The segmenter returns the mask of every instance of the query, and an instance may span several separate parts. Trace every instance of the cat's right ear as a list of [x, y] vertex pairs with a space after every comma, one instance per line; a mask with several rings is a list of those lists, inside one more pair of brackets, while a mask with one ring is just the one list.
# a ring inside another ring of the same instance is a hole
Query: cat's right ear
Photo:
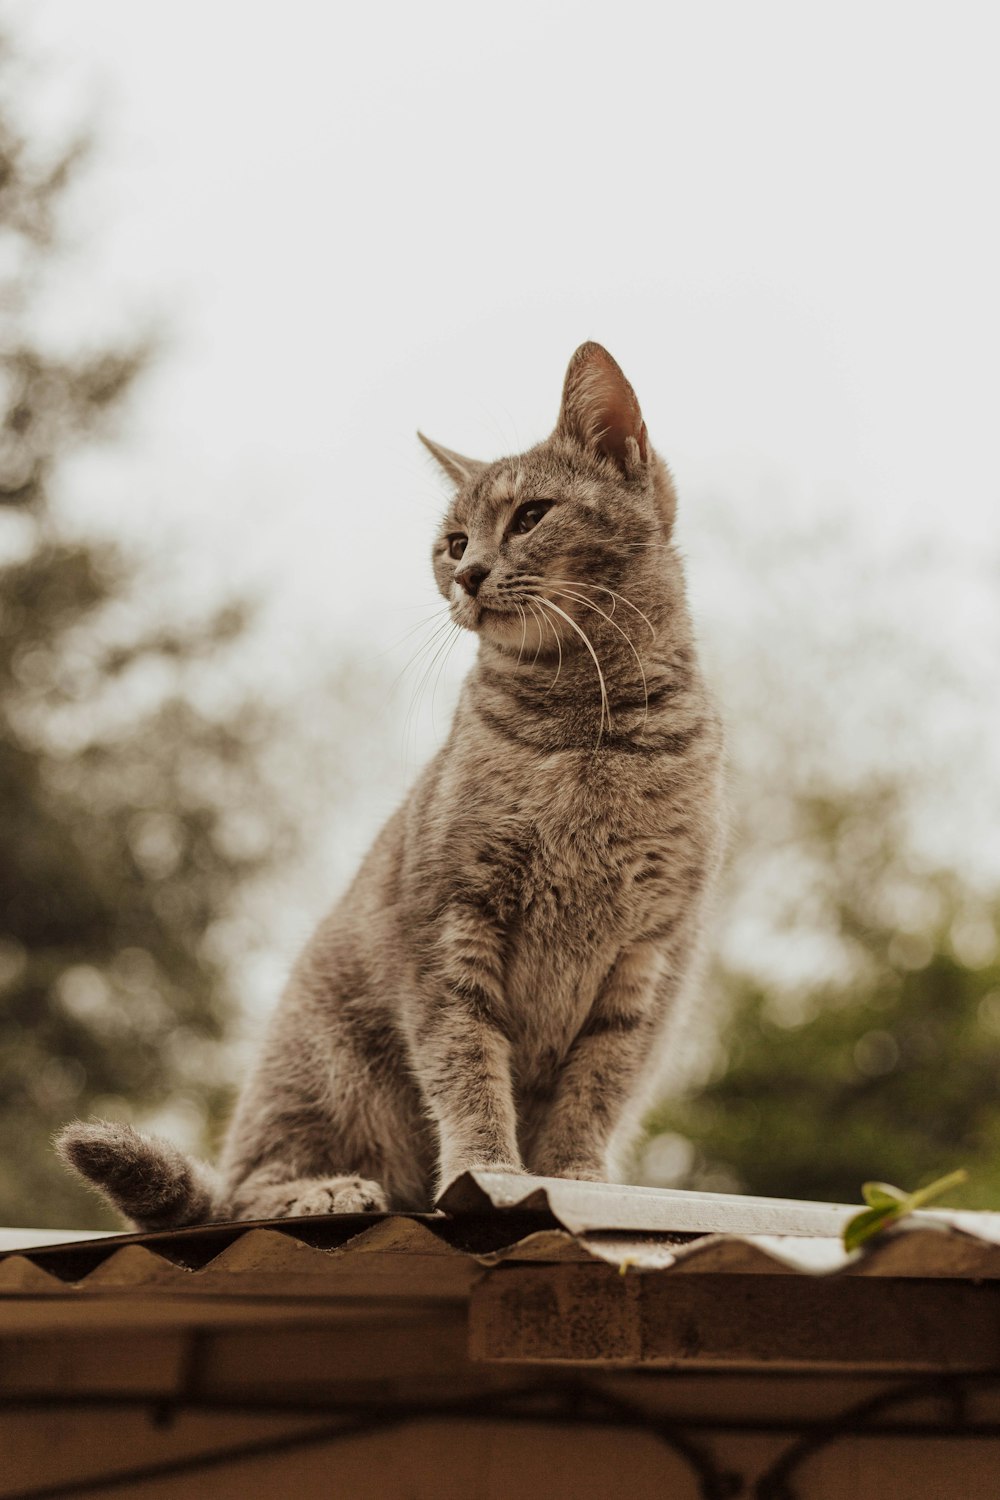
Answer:
[[572, 356], [566, 374], [562, 402], [556, 431], [572, 436], [586, 448], [610, 459], [627, 474], [639, 473], [648, 462], [649, 448], [646, 428], [635, 392], [616, 361], [600, 344], [590, 341], [581, 345]]
[[460, 486], [470, 481], [487, 466], [484, 462], [468, 458], [433, 441], [418, 431], [416, 435], [455, 484]]

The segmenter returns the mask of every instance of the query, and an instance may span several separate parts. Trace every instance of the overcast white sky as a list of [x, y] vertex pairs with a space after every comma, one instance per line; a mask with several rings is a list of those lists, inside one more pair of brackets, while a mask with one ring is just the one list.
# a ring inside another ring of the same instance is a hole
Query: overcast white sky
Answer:
[[127, 446], [74, 479], [73, 506], [184, 558], [195, 588], [214, 589], [221, 574], [255, 582], [275, 597], [275, 626], [321, 644], [368, 632], [387, 645], [433, 600], [425, 558], [442, 491], [413, 435], [417, 424], [450, 445], [484, 457], [536, 440], [553, 425], [566, 358], [584, 337], [606, 342], [636, 385], [654, 442], [673, 463], [689, 506], [682, 525], [699, 548], [697, 502], [715, 494], [742, 526], [754, 509], [784, 506], [801, 520], [855, 513], [865, 534], [889, 547], [945, 532], [978, 550], [998, 537], [995, 443], [1000, 331], [995, 10], [986, 4], [662, 4], [512, 3], [490, 9], [444, 0], [364, 6], [249, 0], [23, 0], [5, 7], [47, 72], [46, 109], [96, 111], [101, 150], [77, 219], [83, 246], [78, 275], [98, 325], [152, 311], [169, 323], [173, 350], [144, 391]]

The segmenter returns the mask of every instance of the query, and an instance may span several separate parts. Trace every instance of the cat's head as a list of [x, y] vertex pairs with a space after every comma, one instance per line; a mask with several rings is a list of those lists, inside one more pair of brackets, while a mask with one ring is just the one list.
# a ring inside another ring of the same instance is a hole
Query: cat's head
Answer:
[[613, 610], [610, 590], [618, 592], [643, 611], [663, 574], [663, 564], [673, 524], [676, 500], [669, 472], [650, 446], [638, 399], [619, 366], [603, 347], [590, 341], [579, 347], [568, 364], [558, 422], [549, 438], [523, 454], [487, 463], [467, 458], [419, 435], [456, 488], [433, 548], [436, 582], [457, 623], [511, 649], [536, 651], [573, 638], [574, 631], [565, 616], [594, 625], [596, 609]]

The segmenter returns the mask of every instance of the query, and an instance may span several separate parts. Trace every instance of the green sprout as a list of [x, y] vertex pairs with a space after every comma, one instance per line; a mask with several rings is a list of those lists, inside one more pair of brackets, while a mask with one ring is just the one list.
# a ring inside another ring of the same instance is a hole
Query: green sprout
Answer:
[[908, 1214], [967, 1180], [968, 1174], [965, 1169], [958, 1169], [914, 1192], [908, 1194], [889, 1184], [878, 1182], [863, 1183], [862, 1194], [868, 1207], [850, 1219], [843, 1231], [844, 1250], [851, 1252]]

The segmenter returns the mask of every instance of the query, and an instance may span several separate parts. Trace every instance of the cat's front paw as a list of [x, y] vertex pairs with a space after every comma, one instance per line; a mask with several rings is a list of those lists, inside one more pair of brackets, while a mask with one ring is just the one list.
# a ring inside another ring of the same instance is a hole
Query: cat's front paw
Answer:
[[557, 1157], [537, 1163], [534, 1168], [537, 1175], [547, 1177], [570, 1179], [581, 1181], [607, 1181], [607, 1172], [602, 1163], [582, 1158], [577, 1159]]
[[442, 1161], [439, 1172], [437, 1197], [442, 1196], [446, 1189], [467, 1172], [473, 1173], [483, 1171], [515, 1176], [528, 1176], [526, 1168], [519, 1162], [512, 1162], [508, 1160], [487, 1160], [475, 1158]]
[[344, 1176], [309, 1183], [308, 1188], [289, 1202], [286, 1211], [288, 1218], [320, 1214], [378, 1212], [387, 1211], [387, 1201], [384, 1191], [378, 1183], [355, 1176]]

